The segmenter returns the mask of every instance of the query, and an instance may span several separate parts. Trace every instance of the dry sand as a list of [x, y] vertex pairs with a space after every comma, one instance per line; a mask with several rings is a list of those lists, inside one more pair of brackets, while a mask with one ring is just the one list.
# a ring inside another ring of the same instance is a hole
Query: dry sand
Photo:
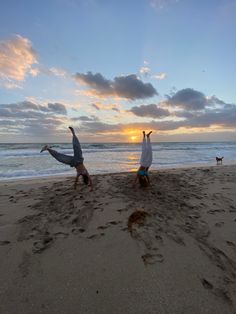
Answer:
[[230, 313], [236, 313], [236, 165], [198, 168], [163, 170], [150, 173], [152, 185], [146, 189], [131, 188], [135, 174], [125, 174], [99, 175], [93, 177], [95, 189], [92, 193], [81, 182], [76, 191], [72, 190], [73, 178], [40, 179], [1, 183], [0, 197], [0, 313], [52, 313]]

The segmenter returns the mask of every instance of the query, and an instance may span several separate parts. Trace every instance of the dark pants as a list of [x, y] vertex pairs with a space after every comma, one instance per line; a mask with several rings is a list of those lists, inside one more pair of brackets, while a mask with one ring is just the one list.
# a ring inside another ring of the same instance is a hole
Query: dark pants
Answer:
[[84, 158], [83, 158], [81, 146], [79, 141], [76, 135], [73, 135], [72, 141], [74, 153], [74, 156], [69, 156], [58, 152], [50, 148], [48, 148], [49, 153], [57, 160], [62, 163], [65, 164], [72, 166], [70, 167], [75, 167], [78, 165], [83, 163]]

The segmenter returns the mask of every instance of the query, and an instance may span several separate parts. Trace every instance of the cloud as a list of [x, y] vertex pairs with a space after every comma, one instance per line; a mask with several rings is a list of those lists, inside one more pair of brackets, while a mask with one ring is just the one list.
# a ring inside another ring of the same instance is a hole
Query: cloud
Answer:
[[67, 77], [66, 76], [68, 75], [66, 71], [65, 70], [61, 68], [55, 67], [48, 68], [42, 65], [39, 65], [37, 69], [38, 73], [41, 73], [48, 76]]
[[165, 104], [172, 106], [174, 106], [185, 109], [196, 110], [201, 110], [205, 108], [207, 106], [212, 104], [211, 100], [207, 99], [207, 98], [202, 92], [194, 90], [195, 89], [190, 88], [186, 88], [178, 91], [171, 96], [167, 96], [167, 101], [165, 101]]
[[116, 96], [132, 100], [149, 98], [154, 96], [158, 94], [155, 88], [149, 83], [143, 83], [137, 76], [133, 74], [125, 76], [121, 76], [115, 77], [113, 81], [105, 78], [99, 73], [94, 74], [91, 72], [87, 72], [87, 74], [77, 73], [74, 76], [75, 80], [79, 83], [87, 86], [91, 88], [93, 92], [97, 95], [104, 96]]
[[90, 105], [92, 106], [92, 107], [99, 111], [102, 110], [112, 110], [117, 112], [121, 112], [120, 111], [118, 107], [118, 105], [114, 104], [110, 104], [106, 105], [99, 103], [94, 103]]
[[48, 103], [48, 110], [54, 112], [58, 114], [62, 114], [66, 115], [67, 113], [66, 107], [62, 104], [58, 103]]
[[99, 73], [94, 74], [90, 71], [86, 73], [88, 74], [78, 73], [76, 73], [75, 76], [76, 81], [77, 81], [81, 84], [87, 85], [93, 89], [98, 91], [99, 93], [104, 94], [112, 94], [112, 81], [106, 79]]
[[163, 72], [155, 75], [152, 75], [152, 77], [153, 79], [162, 80], [166, 78], [167, 74]]
[[83, 129], [83, 131], [91, 133], [104, 133], [113, 131], [117, 132], [122, 130], [122, 125], [118, 124], [110, 124], [101, 122], [97, 121], [99, 122], [85, 122], [81, 125], [81, 129]]
[[26, 135], [31, 138], [35, 136], [40, 136], [42, 135], [49, 136], [53, 134], [56, 137], [58, 137], [60, 133], [59, 129], [63, 124], [67, 118], [66, 116], [67, 112], [65, 107], [63, 104], [55, 103], [49, 103], [45, 106], [36, 104], [29, 101], [18, 102], [20, 103], [6, 104], [0, 104], [0, 133], [5, 135], [14, 134], [17, 136], [22, 135]]
[[167, 74], [163, 72], [162, 72], [158, 74], [152, 74], [152, 71], [147, 61], [144, 61], [144, 66], [142, 66], [139, 70], [140, 75], [146, 78], [149, 77], [152, 79], [162, 80], [166, 78]]
[[44, 117], [42, 116], [53, 114], [66, 115], [67, 113], [66, 107], [62, 104], [56, 103], [48, 103], [48, 104], [44, 106], [42, 105], [38, 105], [28, 101], [24, 101], [22, 102], [11, 104], [4, 104], [0, 105], [0, 117], [16, 118], [20, 119], [35, 118]]
[[171, 115], [183, 119], [176, 124], [176, 125], [170, 122], [170, 125], [180, 126], [189, 128], [194, 127], [200, 128], [203, 127], [209, 127], [215, 125], [226, 128], [236, 127], [236, 104], [228, 104], [214, 95], [209, 97], [205, 95], [201, 92], [190, 88], [186, 88], [178, 91], [174, 93], [169, 96], [167, 94], [167, 100], [160, 104], [168, 105], [171, 110]]
[[[68, 117], [65, 105], [58, 103], [49, 103], [44, 105], [38, 104], [34, 101], [25, 101], [17, 103], [0, 105], [0, 133], [5, 136], [9, 134], [16, 135], [26, 135], [30, 138], [52, 135], [60, 141], [60, 135], [64, 126], [74, 121], [78, 121], [81, 129], [84, 134], [95, 137], [99, 134], [105, 136], [111, 140], [116, 135], [120, 135], [125, 136], [127, 130], [137, 130], [150, 129], [167, 133], [172, 133], [178, 130], [181, 132], [191, 132], [194, 128], [193, 132], [223, 131], [236, 130], [236, 104], [227, 103], [215, 96], [205, 96], [202, 92], [187, 88], [175, 92], [171, 96], [167, 95], [166, 100], [156, 104], [133, 106], [129, 111], [135, 115], [143, 118], [143, 122], [133, 123], [127, 123], [130, 119], [131, 114], [126, 120], [127, 112], [122, 117], [122, 123], [112, 123], [112, 118], [108, 123], [101, 121], [94, 115], [79, 115], [72, 118]], [[112, 110], [113, 104], [105, 105], [98, 103], [91, 104], [97, 111], [102, 110]], [[168, 106], [168, 110], [162, 107], [163, 103]]]
[[82, 123], [81, 128], [82, 129], [89, 133], [109, 134], [111, 132], [122, 133], [123, 130], [128, 129], [138, 130], [149, 129], [167, 132], [176, 130], [180, 128], [190, 129], [194, 128], [199, 129], [205, 128], [206, 130], [212, 126], [217, 126], [224, 130], [236, 128], [236, 104], [232, 107], [228, 107], [217, 112], [212, 111], [208, 111], [198, 116], [193, 116], [189, 119], [181, 121], [167, 120], [169, 121], [156, 121], [154, 120], [150, 122], [122, 124], [112, 124], [100, 122], [86, 122]]
[[178, 0], [151, 0], [150, 3], [151, 7], [153, 7], [155, 9], [159, 9], [159, 10], [169, 7], [169, 6], [178, 2], [180, 1]]
[[7, 88], [11, 88], [19, 82], [24, 81], [26, 74], [33, 75], [37, 75], [37, 71], [32, 66], [37, 63], [37, 57], [36, 53], [32, 47], [30, 40], [26, 38], [19, 35], [17, 35], [13, 38], [5, 41], [0, 41], [0, 85]]
[[141, 67], [139, 71], [140, 73], [140, 74], [144, 75], [148, 75], [150, 73], [151, 69], [149, 67], [145, 66], [143, 67]]
[[76, 117], [71, 118], [72, 121], [97, 121], [99, 120], [98, 117], [97, 117], [93, 115], [90, 117], [86, 116], [82, 116]]
[[129, 111], [136, 115], [137, 116], [144, 117], [159, 118], [166, 117], [170, 115], [170, 112], [167, 110], [159, 107], [155, 104], [148, 104], [150, 105], [146, 105], [136, 106], [132, 107]]
[[226, 128], [235, 128], [236, 126], [236, 105], [226, 104], [224, 106], [216, 110], [214, 109], [208, 109], [203, 113], [199, 115], [196, 115], [191, 118], [185, 122], [186, 125], [192, 127], [207, 127], [213, 125], [217, 125]]
[[[127, 129], [141, 130], [146, 128], [164, 132], [173, 131], [181, 128], [190, 129], [206, 129], [215, 127], [222, 130], [229, 130], [236, 129], [236, 104], [228, 104], [215, 96], [208, 97], [198, 91], [191, 89], [184, 89], [177, 92], [172, 97], [168, 96], [166, 102], [170, 104], [171, 110], [167, 110], [154, 104], [137, 106], [132, 107], [129, 111], [137, 116], [145, 118], [154, 118], [151, 122], [126, 123], [112, 124], [100, 122], [98, 123], [92, 123], [88, 122], [81, 125], [81, 127], [92, 133], [97, 132], [105, 134], [109, 134], [109, 132], [122, 132], [122, 130]], [[165, 121], [160, 119], [165, 118]], [[160, 102], [159, 106], [163, 104]]]

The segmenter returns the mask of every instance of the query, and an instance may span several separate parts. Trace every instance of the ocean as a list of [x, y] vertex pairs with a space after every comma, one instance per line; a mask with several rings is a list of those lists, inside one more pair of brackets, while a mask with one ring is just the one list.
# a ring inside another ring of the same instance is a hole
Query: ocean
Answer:
[[[40, 150], [43, 144], [0, 144], [0, 180], [37, 177], [70, 174], [75, 174], [75, 170], [69, 166], [61, 164], [57, 161], [46, 151], [40, 154]], [[152, 143], [153, 151], [153, 163], [150, 169], [171, 168], [201, 164], [210, 164], [215, 165], [215, 156], [224, 156], [224, 162], [231, 162], [236, 163], [236, 142], [185, 142], [171, 143]], [[83, 143], [82, 146], [84, 158], [84, 163], [90, 174], [96, 174], [134, 171], [138, 168], [141, 152], [141, 143]], [[54, 149], [69, 155], [73, 155], [73, 152], [71, 143], [49, 144]]]

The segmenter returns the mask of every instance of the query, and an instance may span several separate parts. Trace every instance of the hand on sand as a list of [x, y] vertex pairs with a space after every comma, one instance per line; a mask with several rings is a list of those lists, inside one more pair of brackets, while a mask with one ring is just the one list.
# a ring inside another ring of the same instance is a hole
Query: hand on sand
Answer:
[[46, 145], [44, 146], [43, 146], [40, 152], [41, 153], [49, 148], [49, 147], [50, 146]]

